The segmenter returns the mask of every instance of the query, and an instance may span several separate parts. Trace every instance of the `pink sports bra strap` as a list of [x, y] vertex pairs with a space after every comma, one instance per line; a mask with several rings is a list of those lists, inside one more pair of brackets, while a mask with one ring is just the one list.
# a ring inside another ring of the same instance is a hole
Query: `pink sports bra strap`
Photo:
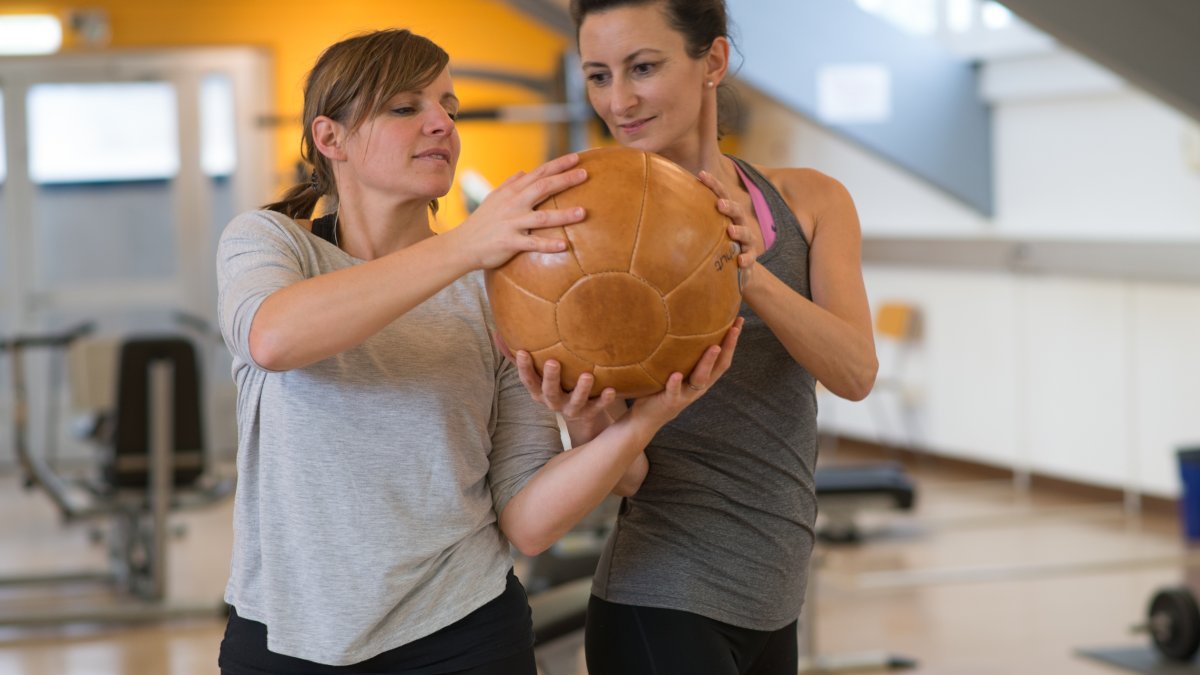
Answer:
[[764, 251], [770, 248], [774, 243], [776, 234], [775, 230], [774, 217], [762, 192], [754, 182], [750, 179], [736, 162], [732, 162], [741, 178], [750, 196], [756, 217], [759, 223], [764, 242]]

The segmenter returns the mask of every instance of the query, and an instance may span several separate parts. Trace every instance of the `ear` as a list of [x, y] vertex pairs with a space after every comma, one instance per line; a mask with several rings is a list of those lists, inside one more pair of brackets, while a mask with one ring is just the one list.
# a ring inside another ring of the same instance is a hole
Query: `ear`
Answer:
[[324, 156], [332, 160], [345, 160], [345, 153], [342, 147], [342, 143], [344, 128], [341, 124], [326, 116], [320, 115], [313, 120], [311, 129], [315, 147]]
[[720, 85], [727, 72], [729, 62], [730, 42], [725, 36], [715, 38], [705, 57], [706, 80]]

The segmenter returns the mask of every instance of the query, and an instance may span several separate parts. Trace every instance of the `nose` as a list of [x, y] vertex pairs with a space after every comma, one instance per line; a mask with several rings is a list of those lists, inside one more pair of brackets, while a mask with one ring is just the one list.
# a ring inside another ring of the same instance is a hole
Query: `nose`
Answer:
[[614, 77], [610, 89], [611, 91], [609, 105], [612, 112], [619, 117], [622, 117], [629, 112], [636, 106], [638, 99], [635, 89], [632, 83], [625, 78], [619, 77]]
[[453, 130], [455, 123], [448, 112], [439, 106], [433, 108], [425, 123], [425, 132], [430, 135], [439, 136], [448, 134]]

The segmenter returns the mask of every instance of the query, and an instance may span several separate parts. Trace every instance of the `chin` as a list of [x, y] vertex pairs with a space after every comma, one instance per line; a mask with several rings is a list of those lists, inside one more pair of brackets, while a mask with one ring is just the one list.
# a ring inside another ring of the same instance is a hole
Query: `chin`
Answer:
[[628, 139], [621, 144], [627, 147], [648, 152], [659, 153], [661, 147], [650, 138], [644, 137], [636, 137], [638, 138]]
[[434, 197], [441, 197], [446, 195], [450, 190], [453, 184], [453, 173], [449, 177], [430, 180], [426, 185], [427, 191]]

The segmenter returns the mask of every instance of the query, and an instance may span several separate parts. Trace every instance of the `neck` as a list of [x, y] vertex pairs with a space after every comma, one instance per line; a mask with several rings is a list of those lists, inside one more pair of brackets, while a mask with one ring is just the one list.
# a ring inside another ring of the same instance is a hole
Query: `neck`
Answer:
[[713, 91], [707, 95], [702, 103], [699, 117], [691, 135], [683, 138], [676, 146], [662, 149], [660, 154], [678, 164], [694, 175], [698, 175], [702, 170], [714, 175], [722, 182], [730, 186], [738, 185], [732, 164], [721, 153], [718, 140], [717, 103], [717, 94]]
[[337, 239], [340, 247], [352, 256], [364, 260], [372, 260], [405, 248], [433, 235], [429, 221], [428, 202], [406, 203], [372, 207], [357, 202], [343, 203], [338, 208]]
[[666, 148], [660, 154], [678, 164], [693, 175], [697, 175], [702, 171], [706, 171], [714, 176], [730, 190], [740, 189], [740, 179], [732, 162], [721, 153], [714, 128], [710, 134], [705, 133], [687, 143], [686, 147]]

